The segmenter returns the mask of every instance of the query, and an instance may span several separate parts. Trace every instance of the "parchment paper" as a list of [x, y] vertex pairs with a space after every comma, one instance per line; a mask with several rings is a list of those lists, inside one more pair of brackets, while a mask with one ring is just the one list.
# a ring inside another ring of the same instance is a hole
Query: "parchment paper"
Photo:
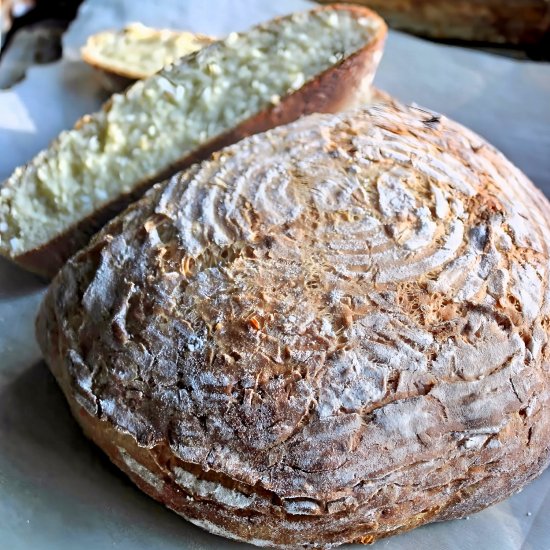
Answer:
[[[179, 518], [138, 491], [83, 436], [71, 417], [61, 394], [40, 357], [33, 335], [34, 316], [44, 287], [38, 280], [0, 259], [0, 548], [19, 550], [126, 549], [184, 550], [245, 549], [251, 546], [227, 541], [206, 533]], [[512, 60], [458, 48], [437, 45], [394, 32], [390, 34], [376, 84], [405, 101], [411, 101], [446, 114], [471, 127], [502, 150], [550, 195], [550, 67], [546, 64]], [[135, 0], [86, 0], [64, 39], [64, 59], [56, 64], [31, 69], [25, 81], [9, 91], [0, 92], [0, 180], [8, 176], [16, 166], [27, 161], [62, 130], [71, 126], [80, 115], [95, 110], [105, 98], [91, 70], [78, 60], [78, 49], [90, 33], [136, 21], [155, 26], [189, 29], [220, 36], [275, 15], [308, 7], [303, 0], [203, 0], [139, 2]], [[430, 525], [376, 544], [374, 548], [390, 550], [420, 549], [451, 550], [550, 550], [550, 469], [521, 493], [466, 520]]]

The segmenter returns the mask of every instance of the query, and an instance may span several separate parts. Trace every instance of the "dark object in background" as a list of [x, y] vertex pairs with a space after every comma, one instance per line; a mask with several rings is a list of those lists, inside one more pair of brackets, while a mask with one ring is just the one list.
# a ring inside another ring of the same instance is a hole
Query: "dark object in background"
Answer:
[[3, 45], [7, 34], [12, 27], [14, 19], [22, 16], [35, 7], [35, 0], [2, 0], [0, 3], [0, 49]]
[[[351, 2], [372, 8], [385, 18], [391, 27], [438, 40], [465, 41], [479, 43], [520, 46], [528, 49], [528, 53], [536, 57], [549, 57], [550, 35], [550, 0], [351, 0]], [[322, 3], [329, 3], [331, 0], [318, 0]]]
[[0, 57], [2, 55], [12, 39], [20, 28], [46, 21], [55, 21], [62, 29], [66, 28], [76, 15], [79, 6], [82, 0], [1, 0], [1, 20], [2, 22], [0, 31], [2, 36]]
[[0, 90], [9, 88], [24, 78], [28, 68], [34, 65], [49, 63], [59, 59], [62, 53], [61, 40], [65, 28], [56, 21], [48, 20], [41, 23], [36, 23], [20, 29], [13, 35], [0, 63]]
[[60, 59], [62, 52], [61, 39], [66, 28], [76, 15], [80, 0], [0, 0], [1, 8], [0, 89], [6, 89], [24, 78], [27, 70], [31, 65], [48, 63]]

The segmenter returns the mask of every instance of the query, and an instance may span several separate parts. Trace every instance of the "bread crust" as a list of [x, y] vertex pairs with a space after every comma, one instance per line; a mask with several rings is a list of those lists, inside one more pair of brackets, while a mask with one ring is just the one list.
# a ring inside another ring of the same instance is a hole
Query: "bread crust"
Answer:
[[383, 103], [351, 113], [311, 116], [237, 143], [153, 189], [105, 227], [54, 279], [37, 318], [37, 336], [46, 360], [88, 436], [147, 494], [209, 531], [255, 544], [286, 548], [326, 548], [349, 542], [370, 542], [430, 522], [465, 516], [510, 496], [545, 468], [550, 458], [550, 270], [548, 201], [510, 162], [478, 136], [436, 113], [404, 106], [386, 97]]
[[176, 172], [204, 159], [214, 152], [246, 137], [295, 120], [301, 116], [316, 112], [331, 113], [352, 108], [365, 101], [382, 54], [387, 28], [378, 15], [364, 7], [335, 4], [318, 8], [313, 11], [336, 10], [346, 10], [356, 13], [358, 17], [366, 17], [378, 21], [379, 25], [370, 42], [362, 49], [349, 56], [304, 84], [299, 90], [282, 98], [279, 104], [271, 106], [257, 113], [228, 131], [205, 143], [151, 178], [138, 183], [133, 191], [105, 205], [43, 246], [26, 252], [10, 259], [22, 267], [47, 279], [52, 278], [70, 256], [87, 243], [92, 235], [116, 214], [138, 198], [154, 184], [167, 178]]
[[[350, 0], [356, 4], [365, 5], [379, 12], [391, 27], [438, 39], [452, 39], [502, 44], [535, 45], [543, 42], [550, 34], [550, 4], [545, 0], [417, 0]], [[331, 0], [320, 0], [321, 3], [329, 3]]]

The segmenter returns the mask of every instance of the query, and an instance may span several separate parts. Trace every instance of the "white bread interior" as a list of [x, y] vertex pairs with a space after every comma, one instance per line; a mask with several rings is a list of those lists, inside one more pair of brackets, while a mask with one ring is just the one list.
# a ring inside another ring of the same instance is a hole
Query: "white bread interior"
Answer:
[[343, 58], [364, 47], [384, 24], [380, 18], [358, 16], [356, 12], [340, 9], [311, 11], [272, 21], [243, 34], [232, 33], [228, 37], [184, 58], [177, 64], [167, 67], [154, 76], [136, 83], [124, 94], [115, 94], [100, 112], [85, 117], [71, 130], [63, 132], [48, 149], [41, 152], [27, 165], [16, 170], [0, 189], [0, 252], [12, 258], [42, 247], [75, 224], [121, 196], [134, 190], [140, 182], [150, 179], [188, 153], [295, 91]]
[[115, 31], [108, 30], [90, 36], [81, 51], [82, 57], [84, 61], [100, 69], [135, 80], [151, 76], [166, 66], [191, 53], [213, 42], [214, 38], [186, 31], [176, 31], [165, 29], [156, 29], [147, 27], [140, 23], [131, 23], [121, 30]]

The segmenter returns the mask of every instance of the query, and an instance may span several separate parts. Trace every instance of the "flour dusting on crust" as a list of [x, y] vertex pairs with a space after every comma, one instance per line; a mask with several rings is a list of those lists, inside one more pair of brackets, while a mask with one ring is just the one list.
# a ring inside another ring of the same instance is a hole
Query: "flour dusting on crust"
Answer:
[[239, 539], [285, 547], [323, 547], [351, 541], [367, 542], [426, 522], [466, 515], [513, 494], [547, 465], [550, 439], [548, 202], [516, 168], [477, 136], [445, 118], [433, 119], [424, 111], [391, 102], [339, 115], [315, 115], [240, 142], [159, 186], [104, 229], [59, 274], [46, 299], [39, 322], [46, 357], [67, 375], [67, 391], [90, 413], [129, 435], [161, 468], [166, 485], [161, 501], [209, 530]]

